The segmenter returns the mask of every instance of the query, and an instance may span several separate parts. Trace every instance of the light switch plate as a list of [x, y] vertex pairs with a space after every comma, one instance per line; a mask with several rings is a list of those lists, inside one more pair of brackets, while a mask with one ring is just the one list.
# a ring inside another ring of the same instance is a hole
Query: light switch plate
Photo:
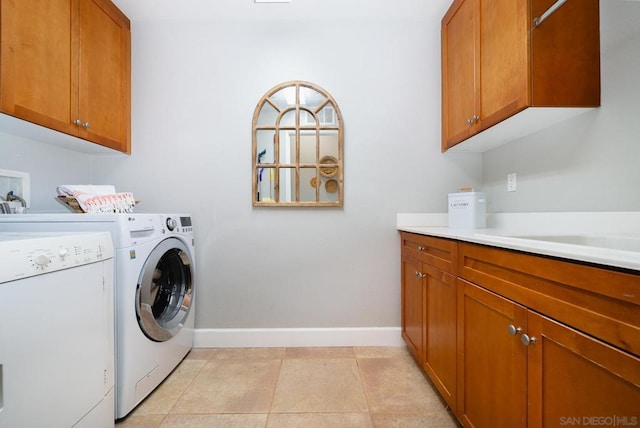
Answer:
[[507, 175], [507, 190], [508, 192], [512, 192], [516, 191], [517, 187], [517, 182], [516, 173], [510, 173], [508, 174]]

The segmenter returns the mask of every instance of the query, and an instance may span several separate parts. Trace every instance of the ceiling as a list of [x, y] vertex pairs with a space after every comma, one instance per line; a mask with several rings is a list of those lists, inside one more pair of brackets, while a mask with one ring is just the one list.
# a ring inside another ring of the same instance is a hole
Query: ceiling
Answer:
[[[359, 0], [293, 0], [289, 3], [256, 3], [252, 0], [112, 0], [132, 21], [163, 20], [223, 21], [282, 21], [295, 20], [299, 21], [332, 19], [345, 20], [385, 20], [402, 19], [423, 20], [430, 23], [439, 22], [453, 0], [404, 0], [391, 3], [387, 0], [370, 0], [366, 2]], [[640, 34], [640, 0], [600, 0], [602, 51], [606, 51], [614, 46]]]
[[391, 3], [387, 0], [299, 0], [291, 0], [291, 3], [256, 3], [252, 0], [112, 0], [132, 21], [155, 20], [195, 20], [199, 21], [240, 20], [316, 20], [332, 18], [336, 19], [392, 19], [396, 18], [429, 19], [435, 16], [441, 17], [446, 12], [451, 0], [403, 0]]

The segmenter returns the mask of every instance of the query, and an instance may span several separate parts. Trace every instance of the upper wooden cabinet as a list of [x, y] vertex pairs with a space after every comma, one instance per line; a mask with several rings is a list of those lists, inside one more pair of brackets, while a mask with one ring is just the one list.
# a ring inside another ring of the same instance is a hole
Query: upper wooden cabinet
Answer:
[[0, 66], [0, 111], [7, 114], [126, 153], [130, 153], [130, 64], [131, 47], [129, 19], [109, 0], [50, 0], [46, 2], [35, 0], [0, 0], [1, 35]]
[[596, 107], [600, 105], [599, 0], [568, 1], [537, 25], [533, 23], [554, 5], [554, 0], [454, 0], [442, 22], [442, 151], [446, 150], [473, 136], [530, 107]]

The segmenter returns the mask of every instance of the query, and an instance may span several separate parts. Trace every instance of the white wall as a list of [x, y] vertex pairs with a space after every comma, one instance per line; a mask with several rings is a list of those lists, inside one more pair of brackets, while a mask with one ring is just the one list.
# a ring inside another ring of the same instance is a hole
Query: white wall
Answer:
[[[444, 0], [431, 3], [415, 2], [416, 11], [394, 19], [358, 18], [356, 2], [343, 2], [342, 13], [350, 7], [355, 12], [337, 19], [295, 19], [270, 20], [241, 18], [188, 21], [175, 19], [132, 21], [133, 67], [133, 151], [128, 159], [102, 159], [92, 170], [98, 179], [132, 191], [141, 200], [140, 211], [187, 211], [194, 215], [199, 286], [197, 304], [197, 327], [202, 328], [338, 327], [400, 326], [399, 239], [395, 226], [397, 212], [446, 211], [446, 194], [462, 184], [480, 184], [480, 155], [440, 155], [440, 19], [449, 2]], [[272, 86], [287, 80], [313, 81], [331, 93], [341, 108], [345, 126], [345, 195], [343, 208], [254, 208], [251, 204], [251, 120], [256, 103]], [[390, 2], [376, 1], [371, 4], [396, 15], [398, 9]]]
[[[488, 193], [488, 212], [592, 211], [640, 211], [640, 192], [637, 187], [640, 183], [640, 32], [640, 1], [602, 0], [600, 4], [602, 45], [601, 66], [602, 88], [601, 107], [557, 126], [487, 152], [483, 156], [483, 189]], [[517, 192], [506, 192], [506, 175], [512, 172], [517, 173]]]

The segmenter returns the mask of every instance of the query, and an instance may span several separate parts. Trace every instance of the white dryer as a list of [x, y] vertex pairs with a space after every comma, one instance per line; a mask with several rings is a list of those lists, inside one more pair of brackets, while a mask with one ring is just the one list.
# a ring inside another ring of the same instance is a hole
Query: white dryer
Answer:
[[7, 428], [69, 428], [112, 428], [114, 424], [114, 348], [113, 311], [114, 292], [113, 245], [109, 233], [57, 234], [22, 233], [0, 233], [0, 427]]
[[42, 231], [49, 232], [110, 231], [113, 239], [115, 251], [115, 334], [116, 400], [115, 419], [124, 417], [164, 380], [186, 355], [192, 347], [194, 332], [195, 261], [193, 228], [191, 216], [187, 214], [44, 214], [0, 215], [0, 231]]

